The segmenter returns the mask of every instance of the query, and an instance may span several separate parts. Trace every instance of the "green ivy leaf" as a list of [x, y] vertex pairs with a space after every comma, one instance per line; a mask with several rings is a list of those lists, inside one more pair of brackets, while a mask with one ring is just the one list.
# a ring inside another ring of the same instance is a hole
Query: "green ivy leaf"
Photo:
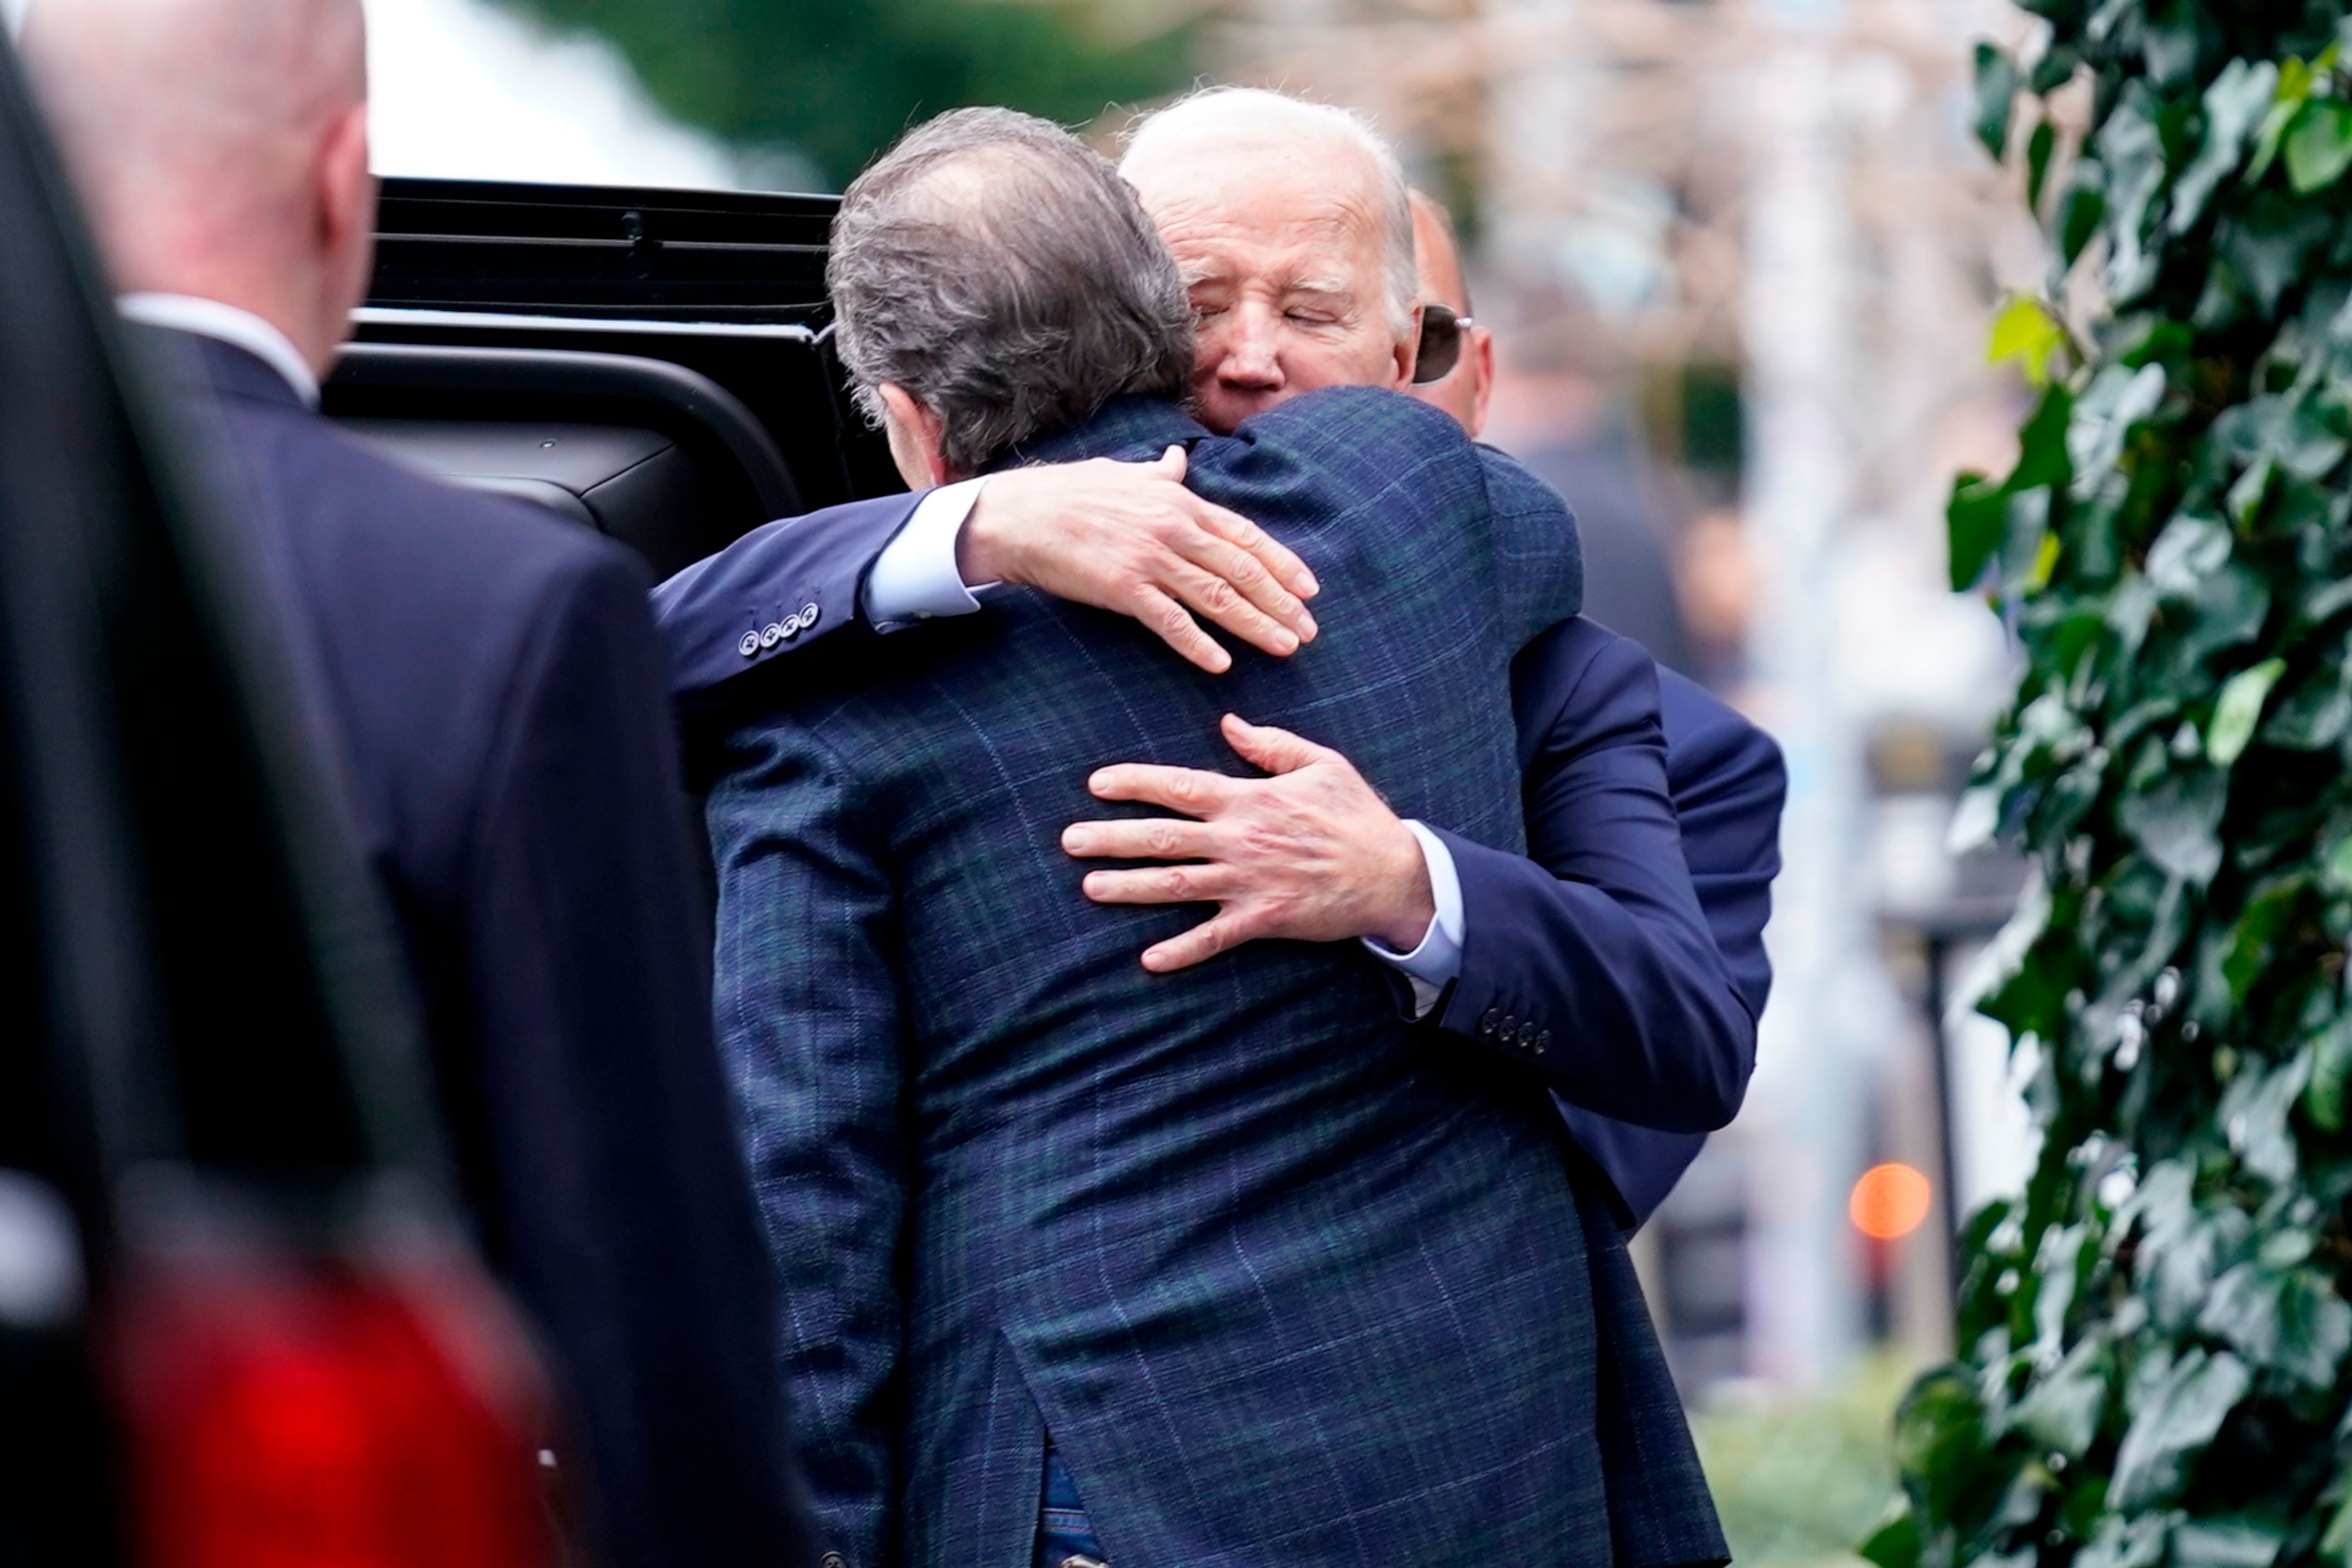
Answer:
[[2061, 384], [2049, 384], [2021, 433], [2020, 456], [2007, 486], [2016, 491], [2041, 487], [2063, 487], [2072, 474], [2066, 441], [2075, 401], [2069, 391]]
[[1956, 478], [1947, 510], [1950, 584], [1956, 592], [1972, 587], [1982, 575], [2004, 536], [2008, 499], [2005, 488], [1977, 474], [1964, 472]]
[[2284, 163], [2291, 187], [2298, 195], [2308, 195], [2336, 183], [2352, 164], [2352, 104], [2328, 100], [2306, 101], [2294, 116], [2284, 141]]
[[2217, 1113], [2230, 1145], [2248, 1171], [2276, 1186], [2293, 1182], [2297, 1167], [2296, 1144], [2287, 1119], [2307, 1083], [2309, 1059], [2300, 1054], [2266, 1073], [2243, 1073], [2226, 1091]]
[[2286, 1528], [2276, 1521], [2241, 1516], [2211, 1521], [2185, 1520], [2174, 1526], [2170, 1537], [2170, 1568], [2271, 1568], [2285, 1542]]
[[1895, 1454], [1900, 1469], [1924, 1485], [1923, 1501], [1937, 1515], [1948, 1515], [1962, 1496], [1977, 1488], [1988, 1456], [1984, 1410], [1972, 1381], [1956, 1369], [1931, 1370], [1915, 1384], [1898, 1408], [1895, 1418]]
[[2284, 659], [2273, 658], [2233, 676], [2222, 688], [2206, 739], [2207, 757], [2218, 766], [2226, 770], [2239, 759], [2254, 735], [2267, 698], [2286, 668]]
[[2311, 258], [2330, 240], [2335, 226], [2326, 214], [2278, 190], [2265, 188], [2254, 195], [2242, 212], [2217, 224], [2215, 239], [2218, 259], [2242, 279], [2258, 310], [2266, 314], [2278, 310], [2288, 289], [2308, 279]]
[[1878, 1568], [1919, 1568], [1921, 1557], [1916, 1518], [1907, 1502], [1898, 1500], [1860, 1548], [1859, 1554]]
[[2247, 1262], [2222, 1275], [2197, 1327], [2225, 1341], [2254, 1365], [2278, 1372], [2304, 1388], [2324, 1390], [2334, 1384], [2347, 1351], [2352, 1351], [2352, 1307], [2307, 1268], [2273, 1269]]
[[2062, 200], [2057, 227], [2061, 258], [2069, 268], [2078, 259], [2105, 215], [2105, 168], [2095, 158], [2079, 159]]
[[2038, 210], [2041, 206], [2051, 158], [2056, 145], [2056, 128], [2050, 121], [2044, 119], [2037, 122], [2029, 137], [2026, 158], [2027, 178], [2027, 197], [2029, 207]]
[[2251, 1373], [2236, 1355], [2193, 1347], [2184, 1352], [2153, 1390], [2147, 1405], [2136, 1415], [2118, 1447], [2108, 1506], [2124, 1511], [2137, 1511], [2178, 1496], [2185, 1483], [2188, 1465], [2210, 1446], [2224, 1420], [2252, 1385]]
[[2238, 170], [2245, 155], [2248, 141], [2271, 108], [2278, 82], [2279, 70], [2272, 63], [2233, 58], [2205, 91], [2202, 100], [2206, 126], [2199, 154], [2176, 181], [2167, 228], [2176, 236], [2187, 233], [2202, 215], [2210, 197], [2227, 177]]
[[[2346, 1093], [2348, 1081], [2352, 1081], [2352, 1013], [2342, 1013], [2310, 1044], [2311, 1072], [2304, 1100], [2305, 1113], [2319, 1130], [2332, 1134], [2342, 1131], [2346, 1123]], [[2336, 858], [2347, 858], [2352, 848], [2352, 838], [2347, 838], [2338, 848]]]
[[2168, 380], [2161, 366], [2148, 363], [2135, 370], [2122, 365], [2109, 365], [2100, 371], [2074, 405], [2066, 435], [2066, 449], [2079, 494], [2085, 481], [2114, 467], [2121, 456], [2130, 428], [2155, 413], [2162, 403]]
[[2316, 1549], [2322, 1558], [2333, 1563], [2343, 1564], [2352, 1558], [2352, 1473], [2336, 1482], [2338, 1490], [2346, 1495], [2337, 1505]]
[[2193, 886], [2205, 886], [2220, 868], [2222, 853], [2218, 833], [2226, 801], [2226, 777], [2209, 768], [2175, 770], [2141, 793], [2126, 796], [2118, 807], [2120, 825], [2149, 859], [2169, 875]]
[[2173, 1515], [2156, 1514], [2130, 1520], [2111, 1515], [2102, 1520], [2092, 1542], [2074, 1559], [2074, 1568], [2150, 1568], [2162, 1560]]
[[2093, 140], [2106, 174], [2107, 210], [2103, 220], [2113, 245], [2106, 271], [2110, 295], [2117, 307], [2132, 304], [2155, 282], [2160, 258], [2148, 245], [2149, 213], [2168, 178], [2169, 163], [2159, 123], [2162, 105], [2143, 79], [2126, 79], [2115, 107]]
[[1979, 42], [1975, 48], [1976, 135], [1997, 161], [2006, 154], [2014, 101], [2021, 84], [2021, 75], [2014, 60], [2002, 49], [1988, 42]]
[[2029, 1437], [2039, 1449], [2063, 1454], [2070, 1462], [2082, 1459], [2095, 1438], [2110, 1395], [2111, 1363], [2104, 1344], [2095, 1340], [2077, 1344], [2054, 1371], [2035, 1384], [2011, 1414], [2011, 1426]]
[[2065, 331], [2039, 300], [2021, 295], [2012, 297], [1994, 319], [1989, 336], [1987, 362], [1996, 365], [2014, 360], [2031, 384], [2040, 387], [2050, 384], [2052, 361], [2068, 345]]

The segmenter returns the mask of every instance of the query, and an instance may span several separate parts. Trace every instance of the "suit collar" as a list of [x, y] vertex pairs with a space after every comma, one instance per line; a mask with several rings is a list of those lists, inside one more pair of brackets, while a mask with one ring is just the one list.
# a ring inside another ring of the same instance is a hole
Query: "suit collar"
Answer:
[[134, 332], [145, 332], [163, 346], [161, 361], [166, 374], [193, 391], [299, 412], [308, 408], [298, 391], [261, 358], [244, 349], [202, 334], [172, 328], [134, 326]]
[[[229, 350], [236, 362], [247, 362], [266, 370], [280, 389], [303, 407], [317, 409], [320, 400], [319, 383], [299, 353], [278, 329], [253, 313], [209, 299], [157, 292], [141, 292], [121, 296], [117, 305], [125, 319], [197, 341], [203, 347], [205, 364], [216, 384], [225, 381], [221, 367], [234, 362], [215, 350]], [[241, 363], [228, 376], [234, 384], [220, 384], [218, 390], [268, 396], [260, 386], [245, 384], [251, 380]]]
[[1156, 398], [1121, 397], [1114, 399], [1086, 423], [1030, 440], [991, 466], [992, 470], [1037, 464], [1057, 463], [1100, 457], [1133, 459], [1158, 458], [1170, 445], [1189, 445], [1208, 436], [1210, 432], [1176, 405]]

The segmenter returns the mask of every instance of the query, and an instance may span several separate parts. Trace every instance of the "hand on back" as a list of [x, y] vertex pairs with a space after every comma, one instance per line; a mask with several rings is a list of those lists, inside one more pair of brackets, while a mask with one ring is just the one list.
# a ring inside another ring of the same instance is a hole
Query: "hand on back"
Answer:
[[1129, 763], [1100, 768], [1088, 782], [1098, 799], [1149, 802], [1197, 820], [1158, 818], [1079, 822], [1064, 830], [1063, 847], [1073, 857], [1171, 860], [1188, 864], [1089, 872], [1083, 884], [1087, 897], [1100, 903], [1219, 903], [1217, 916], [1145, 952], [1141, 962], [1157, 973], [1186, 968], [1247, 942], [1272, 937], [1317, 942], [1375, 936], [1401, 952], [1418, 947], [1435, 912], [1425, 859], [1411, 831], [1342, 754], [1280, 729], [1251, 725], [1230, 714], [1222, 721], [1225, 739], [1242, 757], [1273, 775], [1259, 779], [1236, 778], [1201, 770]]

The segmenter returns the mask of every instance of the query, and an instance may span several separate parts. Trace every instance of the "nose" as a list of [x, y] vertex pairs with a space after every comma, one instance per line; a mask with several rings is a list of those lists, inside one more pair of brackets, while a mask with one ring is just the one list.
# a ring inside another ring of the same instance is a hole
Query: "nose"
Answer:
[[1231, 386], [1265, 393], [1280, 390], [1285, 381], [1280, 354], [1279, 319], [1276, 312], [1264, 305], [1249, 302], [1233, 312], [1218, 365], [1218, 377]]

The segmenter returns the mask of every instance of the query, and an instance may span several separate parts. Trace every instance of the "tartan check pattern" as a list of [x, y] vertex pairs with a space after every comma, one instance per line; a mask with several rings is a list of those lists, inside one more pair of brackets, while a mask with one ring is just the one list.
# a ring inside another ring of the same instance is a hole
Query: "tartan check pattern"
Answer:
[[[1557, 496], [1423, 406], [1392, 394], [1341, 389], [1298, 398], [1221, 440], [1164, 405], [1126, 402], [1021, 459], [1147, 456], [1190, 442], [1193, 488], [1254, 519], [1307, 559], [1321, 582], [1319, 639], [1286, 661], [1239, 650], [1227, 676], [1201, 675], [1128, 620], [1016, 591], [923, 640], [845, 639], [836, 679], [739, 731], [709, 808], [719, 873], [718, 1026], [782, 1291], [783, 1363], [828, 1543], [857, 1565], [1025, 1563], [1036, 1523], [1044, 1433], [1050, 1431], [1119, 1568], [1261, 1563], [1606, 1563], [1622, 1559], [1602, 1425], [1673, 1397], [1655, 1348], [1601, 1369], [1602, 1342], [1629, 1325], [1596, 1323], [1594, 1262], [1623, 1252], [1612, 1227], [1593, 1247], [1542, 1083], [1484, 1052], [1400, 1021], [1384, 977], [1352, 944], [1256, 943], [1177, 976], [1147, 975], [1137, 954], [1205, 911], [1092, 906], [1058, 837], [1067, 822], [1119, 812], [1085, 792], [1093, 767], [1137, 759], [1235, 772], [1216, 724], [1226, 710], [1340, 748], [1399, 810], [1506, 849], [1523, 843], [1508, 678], [1512, 654], [1581, 599], [1572, 523]], [[1711, 1542], [1715, 1521], [1692, 1462], [1689, 1483], [1641, 1505], [1683, 1510], [1667, 1534]], [[1677, 1407], [1643, 1461], [1687, 1439]], [[1620, 1316], [1631, 1267], [1599, 1288]]]

